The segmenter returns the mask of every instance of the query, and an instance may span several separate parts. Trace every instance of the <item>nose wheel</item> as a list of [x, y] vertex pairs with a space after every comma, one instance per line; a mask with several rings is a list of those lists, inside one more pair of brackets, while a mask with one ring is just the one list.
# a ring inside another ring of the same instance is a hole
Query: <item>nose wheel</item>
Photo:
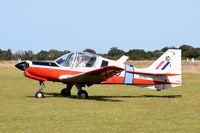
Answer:
[[44, 97], [44, 93], [42, 91], [45, 87], [45, 86], [44, 82], [41, 82], [40, 80], [40, 87], [39, 92], [38, 90], [35, 94], [35, 98], [43, 98]]
[[35, 97], [38, 98], [43, 98], [44, 97], [44, 93], [40, 91], [38, 91], [35, 93]]

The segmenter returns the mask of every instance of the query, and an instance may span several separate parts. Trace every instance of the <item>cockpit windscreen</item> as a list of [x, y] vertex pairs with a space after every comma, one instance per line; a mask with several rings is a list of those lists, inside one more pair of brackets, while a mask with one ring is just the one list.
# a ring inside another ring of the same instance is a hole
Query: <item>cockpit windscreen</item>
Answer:
[[71, 52], [73, 53], [69, 53], [60, 57], [61, 58], [56, 59], [55, 62], [60, 65], [66, 67], [73, 67], [71, 66], [78, 67], [93, 67], [96, 61], [97, 56], [96, 55], [85, 52], [81, 52], [75, 53]]

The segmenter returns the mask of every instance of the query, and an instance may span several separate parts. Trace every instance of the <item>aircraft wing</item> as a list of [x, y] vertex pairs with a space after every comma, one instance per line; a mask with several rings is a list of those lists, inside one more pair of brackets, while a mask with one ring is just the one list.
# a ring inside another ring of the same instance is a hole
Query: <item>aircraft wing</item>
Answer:
[[70, 76], [68, 75], [63, 75], [59, 77], [59, 79], [65, 81], [65, 82], [80, 83], [99, 83], [108, 79], [109, 78], [114, 76], [114, 75], [119, 73], [125, 69], [119, 67], [113, 66], [105, 66], [107, 67], [103, 67], [99, 69], [98, 69], [83, 73], [75, 75]]

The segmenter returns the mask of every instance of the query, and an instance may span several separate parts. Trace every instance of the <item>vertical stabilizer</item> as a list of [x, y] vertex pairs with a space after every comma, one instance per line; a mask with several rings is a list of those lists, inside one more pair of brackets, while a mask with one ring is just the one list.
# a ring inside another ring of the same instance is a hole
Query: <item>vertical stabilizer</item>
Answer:
[[[138, 71], [142, 74], [137, 74], [137, 77], [135, 78], [138, 78], [140, 82], [137, 83], [137, 86], [143, 87], [151, 89], [160, 90], [173, 87], [181, 86], [182, 80], [181, 73], [182, 75], [181, 68], [181, 50], [179, 49], [169, 49], [159, 58], [151, 65], [148, 68], [144, 69], [140, 69], [136, 70]], [[147, 84], [141, 81], [144, 81], [144, 79], [149, 82]], [[150, 82], [151, 81], [153, 82]]]
[[181, 74], [181, 50], [179, 49], [169, 49], [148, 68], [149, 69], [155, 72], [160, 73], [166, 73]]

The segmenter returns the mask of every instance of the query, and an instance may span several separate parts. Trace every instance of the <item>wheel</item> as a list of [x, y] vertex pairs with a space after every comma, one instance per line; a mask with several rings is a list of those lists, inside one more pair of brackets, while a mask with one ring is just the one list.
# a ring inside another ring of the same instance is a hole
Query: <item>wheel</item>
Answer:
[[60, 94], [64, 97], [70, 97], [71, 95], [71, 91], [69, 89], [65, 88], [63, 89], [62, 89]]
[[35, 93], [35, 97], [38, 98], [43, 98], [44, 96], [43, 92], [39, 91], [38, 91]]
[[77, 98], [82, 99], [88, 99], [88, 93], [84, 90], [80, 90], [77, 94]]

